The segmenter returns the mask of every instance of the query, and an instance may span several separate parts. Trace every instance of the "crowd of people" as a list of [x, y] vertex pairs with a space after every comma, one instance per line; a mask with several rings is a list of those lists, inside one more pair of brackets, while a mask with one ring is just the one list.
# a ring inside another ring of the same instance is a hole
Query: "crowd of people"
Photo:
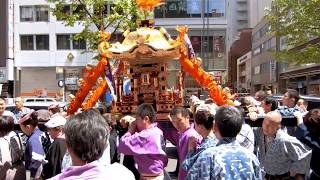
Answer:
[[[178, 180], [235, 179], [262, 179], [273, 180], [296, 179], [320, 179], [320, 166], [316, 164], [320, 156], [320, 109], [308, 110], [306, 100], [300, 99], [297, 91], [288, 89], [283, 98], [281, 106], [266, 92], [260, 91], [256, 93], [254, 97], [248, 96], [235, 100], [235, 106], [217, 106], [211, 98], [203, 101], [193, 95], [190, 99], [190, 107], [174, 107], [167, 117], [172, 127], [157, 122], [156, 113], [152, 105], [141, 102], [133, 115], [116, 116], [93, 109], [85, 110], [74, 115], [68, 116], [55, 105], [49, 107], [49, 120], [42, 124], [42, 117], [40, 111], [34, 111], [23, 106], [23, 97], [16, 98], [16, 107], [12, 112], [5, 110], [5, 101], [0, 98], [0, 179], [114, 179], [168, 180], [172, 179], [172, 174], [176, 173]], [[168, 158], [166, 147], [168, 140], [176, 146], [178, 163], [176, 172], [167, 173]], [[282, 125], [282, 118], [288, 116], [295, 116], [298, 121], [295, 127], [287, 127]], [[263, 116], [262, 127], [252, 127], [245, 123], [245, 117], [253, 121]]]

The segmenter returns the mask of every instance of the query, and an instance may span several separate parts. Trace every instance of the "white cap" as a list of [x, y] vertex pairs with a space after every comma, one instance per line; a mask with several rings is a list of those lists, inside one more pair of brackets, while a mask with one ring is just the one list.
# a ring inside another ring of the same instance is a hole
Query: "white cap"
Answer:
[[46, 123], [45, 124], [46, 127], [49, 128], [54, 128], [60, 126], [64, 126], [66, 122], [66, 119], [64, 117], [60, 116], [55, 116], [53, 117]]

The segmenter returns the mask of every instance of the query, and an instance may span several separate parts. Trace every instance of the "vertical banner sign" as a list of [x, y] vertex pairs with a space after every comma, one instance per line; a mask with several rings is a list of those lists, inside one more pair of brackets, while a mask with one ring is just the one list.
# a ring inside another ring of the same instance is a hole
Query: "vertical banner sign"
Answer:
[[186, 33], [184, 39], [185, 40], [188, 50], [188, 58], [191, 59], [195, 58], [195, 53], [191, 42], [188, 35]]
[[119, 60], [115, 60], [112, 69], [111, 66], [110, 61], [108, 61], [107, 65], [106, 63], [105, 72], [106, 79], [109, 89], [110, 90], [106, 92], [106, 97], [108, 98], [107, 101], [108, 103], [110, 100], [110, 94], [112, 98], [115, 102], [116, 100], [117, 102], [116, 97], [114, 90], [113, 75], [115, 75], [119, 67], [120, 62]]

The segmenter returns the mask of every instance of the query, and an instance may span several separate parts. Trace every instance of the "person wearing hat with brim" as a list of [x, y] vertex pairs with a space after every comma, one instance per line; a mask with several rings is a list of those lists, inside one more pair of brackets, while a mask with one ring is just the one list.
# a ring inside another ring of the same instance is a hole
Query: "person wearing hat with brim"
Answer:
[[58, 103], [53, 103], [55, 104], [51, 104], [48, 108], [49, 113], [50, 111], [51, 117], [51, 118], [55, 116], [61, 115], [60, 114], [60, 108]]
[[27, 114], [23, 115], [22, 116], [20, 120], [18, 122], [22, 131], [28, 136], [28, 137], [25, 150], [25, 164], [26, 170], [30, 170], [30, 175], [32, 179], [37, 179], [41, 178], [41, 174], [43, 169], [43, 164], [45, 164], [45, 149], [44, 145], [48, 144], [47, 143], [46, 137], [45, 133], [38, 128], [38, 113], [33, 110]]
[[65, 118], [59, 115], [56, 115], [50, 119], [45, 125], [49, 133], [50, 137], [54, 140], [49, 149], [46, 155], [46, 159], [48, 163], [44, 165], [43, 178], [47, 179], [61, 173], [62, 167], [62, 161], [67, 149], [66, 147], [65, 136], [63, 128], [66, 122]]

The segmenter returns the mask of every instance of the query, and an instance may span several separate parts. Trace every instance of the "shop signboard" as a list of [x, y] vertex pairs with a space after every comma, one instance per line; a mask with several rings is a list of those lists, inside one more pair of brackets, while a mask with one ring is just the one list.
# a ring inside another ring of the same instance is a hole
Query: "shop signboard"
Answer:
[[77, 82], [80, 77], [81, 70], [80, 69], [72, 68], [66, 68], [65, 71], [65, 80], [64, 80], [65, 82], [66, 90], [69, 91], [77, 90], [78, 89]]
[[6, 71], [6, 67], [0, 67], [0, 83], [5, 83], [7, 81], [6, 74], [7, 74]]

